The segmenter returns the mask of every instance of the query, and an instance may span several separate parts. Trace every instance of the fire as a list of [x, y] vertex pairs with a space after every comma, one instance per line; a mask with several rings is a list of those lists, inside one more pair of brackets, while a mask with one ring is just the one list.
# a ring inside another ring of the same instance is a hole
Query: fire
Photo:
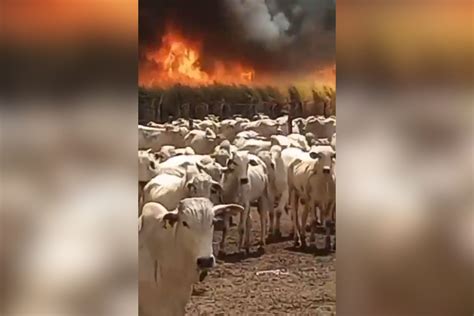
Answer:
[[148, 87], [155, 86], [164, 86], [176, 83], [181, 83], [191, 85], [204, 85], [211, 84], [215, 82], [226, 83], [250, 83], [254, 81], [255, 77], [255, 72], [252, 68], [243, 66], [237, 62], [215, 60], [209, 63], [212, 67], [209, 71], [202, 70], [201, 62], [202, 58], [201, 55], [202, 49], [201, 42], [188, 39], [172, 29], [168, 28], [168, 30], [161, 40], [161, 44], [159, 49], [151, 50], [146, 53], [147, 65], [141, 65], [139, 77], [140, 85]]
[[315, 73], [315, 82], [316, 84], [320, 84], [332, 86], [334, 87], [336, 84], [336, 66], [335, 64], [316, 70]]

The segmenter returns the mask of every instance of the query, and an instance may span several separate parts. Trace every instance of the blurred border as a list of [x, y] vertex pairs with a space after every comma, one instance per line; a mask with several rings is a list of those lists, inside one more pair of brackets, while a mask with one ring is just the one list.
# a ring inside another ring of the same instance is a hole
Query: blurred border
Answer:
[[339, 176], [337, 188], [338, 222], [337, 308], [340, 315], [472, 315], [474, 311], [472, 301], [473, 288], [472, 269], [474, 265], [473, 170], [473, 89], [473, 25], [471, 1], [400, 1], [394, 2], [372, 1], [339, 1], [337, 8], [337, 75]]
[[137, 283], [136, 190], [137, 54], [138, 5], [136, 1], [76, 0], [8, 0], [2, 2], [1, 57], [2, 79], [1, 86], [1, 192], [0, 295], [1, 315], [137, 315]]

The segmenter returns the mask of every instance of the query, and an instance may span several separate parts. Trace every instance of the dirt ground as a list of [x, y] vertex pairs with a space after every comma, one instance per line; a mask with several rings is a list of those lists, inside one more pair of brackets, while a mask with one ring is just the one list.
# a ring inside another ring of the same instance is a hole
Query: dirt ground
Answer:
[[[247, 256], [236, 252], [237, 248], [238, 234], [236, 227], [231, 228], [226, 246], [226, 256], [217, 260], [218, 265], [210, 272], [204, 281], [195, 286], [191, 300], [187, 307], [187, 315], [312, 315], [327, 316], [336, 314], [336, 253], [325, 253], [322, 249], [324, 245], [324, 238], [319, 234], [317, 239], [318, 249], [312, 245], [304, 251], [294, 249], [292, 240], [287, 237], [291, 226], [288, 216], [282, 215], [282, 231], [283, 237], [280, 241], [267, 243], [265, 251], [259, 251], [256, 244]], [[252, 210], [252, 240], [258, 243], [260, 226], [256, 212]], [[289, 273], [277, 275], [270, 273], [257, 274], [258, 271], [269, 270], [284, 269]], [[220, 240], [221, 232], [215, 232], [215, 239]]]

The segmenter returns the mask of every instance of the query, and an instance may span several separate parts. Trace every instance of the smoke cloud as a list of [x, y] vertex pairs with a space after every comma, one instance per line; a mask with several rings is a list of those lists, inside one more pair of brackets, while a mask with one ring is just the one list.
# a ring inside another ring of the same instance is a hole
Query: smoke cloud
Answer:
[[171, 25], [186, 37], [202, 41], [202, 66], [204, 70], [212, 64], [213, 60], [238, 61], [254, 68], [258, 74], [270, 74], [278, 76], [302, 75], [335, 63], [335, 0], [314, 1], [310, 0], [211, 0], [194, 1], [179, 0], [139, 0], [139, 22], [140, 64], [147, 63], [145, 53], [147, 49], [159, 47], [167, 25]]

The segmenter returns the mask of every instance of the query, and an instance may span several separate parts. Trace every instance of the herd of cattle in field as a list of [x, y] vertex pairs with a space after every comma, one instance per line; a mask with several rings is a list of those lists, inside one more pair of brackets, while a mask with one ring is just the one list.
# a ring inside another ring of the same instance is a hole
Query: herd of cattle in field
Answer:
[[[138, 125], [139, 150], [138, 154], [139, 170], [139, 192], [138, 211], [140, 270], [140, 284], [139, 303], [141, 315], [184, 315], [185, 306], [190, 297], [193, 284], [203, 280], [208, 270], [215, 265], [215, 252], [224, 255], [226, 251], [226, 235], [232, 227], [233, 217], [238, 216], [239, 249], [249, 254], [251, 243], [251, 209], [256, 209], [260, 220], [259, 245], [265, 249], [267, 240], [278, 240], [281, 236], [280, 222], [281, 216], [290, 216], [295, 247], [307, 247], [306, 233], [308, 217], [311, 217], [309, 243], [315, 242], [315, 229], [321, 225], [326, 233], [325, 246], [327, 250], [335, 249], [330, 237], [335, 220], [336, 148], [336, 117], [313, 116], [289, 120], [287, 115], [274, 119], [258, 114], [251, 120], [237, 116], [230, 119], [220, 120], [211, 114], [201, 120], [177, 119], [171, 123], [162, 124], [150, 122], [146, 126]], [[220, 244], [213, 245], [214, 231], [222, 231]]]

